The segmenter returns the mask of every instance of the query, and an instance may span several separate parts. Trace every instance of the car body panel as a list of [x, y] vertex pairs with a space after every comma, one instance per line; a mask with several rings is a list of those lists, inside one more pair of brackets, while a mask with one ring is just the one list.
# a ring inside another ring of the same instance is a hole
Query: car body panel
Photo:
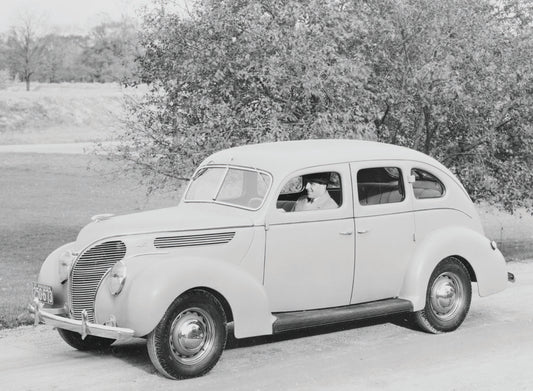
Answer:
[[[271, 225], [267, 233], [266, 257], [268, 261], [265, 266], [265, 289], [269, 299], [271, 312], [279, 312], [303, 310], [349, 305], [352, 288], [354, 261], [353, 229], [353, 219], [343, 219], [341, 220], [319, 220], [311, 222], [297, 222], [289, 224], [281, 224]], [[343, 236], [343, 232], [352, 232]]]
[[402, 286], [403, 278], [414, 252], [415, 246], [413, 235], [414, 223], [411, 211], [389, 215], [378, 215], [371, 217], [364, 217], [356, 218], [356, 259], [354, 288], [351, 300], [352, 304], [367, 302], [381, 299], [398, 297]]
[[191, 231], [232, 227], [250, 227], [254, 225], [252, 218], [244, 211], [237, 208], [230, 208], [217, 204], [183, 203], [176, 207], [153, 210], [125, 215], [113, 216], [105, 220], [91, 223], [85, 226], [80, 232], [76, 241], [77, 246], [81, 249], [102, 238], [117, 236], [127, 236], [155, 232]]
[[50, 286], [52, 288], [54, 303], [54, 308], [61, 308], [65, 305], [67, 296], [67, 285], [61, 283], [58, 273], [58, 259], [62, 253], [76, 249], [75, 242], [70, 242], [58, 248], [48, 255], [46, 259], [41, 266], [38, 278], [38, 283]]

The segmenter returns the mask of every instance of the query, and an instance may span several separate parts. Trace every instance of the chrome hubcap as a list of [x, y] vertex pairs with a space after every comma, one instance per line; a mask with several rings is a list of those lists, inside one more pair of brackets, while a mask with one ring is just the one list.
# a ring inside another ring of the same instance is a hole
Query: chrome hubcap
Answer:
[[207, 312], [199, 308], [190, 308], [180, 313], [173, 321], [170, 332], [170, 344], [172, 353], [175, 359], [180, 362], [185, 364], [192, 365], [202, 360], [211, 350], [214, 340], [214, 324], [212, 319]]
[[457, 275], [453, 273], [445, 272], [438, 276], [433, 283], [431, 290], [431, 306], [434, 313], [437, 317], [443, 320], [448, 320], [454, 317], [463, 304], [464, 300], [464, 294], [462, 285]]

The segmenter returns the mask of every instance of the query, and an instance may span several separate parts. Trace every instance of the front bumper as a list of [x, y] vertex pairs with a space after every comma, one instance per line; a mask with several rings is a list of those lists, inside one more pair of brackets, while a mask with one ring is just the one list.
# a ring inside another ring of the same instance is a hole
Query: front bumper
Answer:
[[134, 330], [130, 329], [92, 323], [88, 322], [86, 312], [82, 313], [82, 320], [74, 320], [54, 313], [50, 310], [44, 309], [42, 303], [36, 298], [28, 307], [29, 311], [34, 315], [34, 324], [43, 323], [54, 327], [79, 333], [83, 339], [89, 335], [118, 340], [130, 339], [134, 334]]

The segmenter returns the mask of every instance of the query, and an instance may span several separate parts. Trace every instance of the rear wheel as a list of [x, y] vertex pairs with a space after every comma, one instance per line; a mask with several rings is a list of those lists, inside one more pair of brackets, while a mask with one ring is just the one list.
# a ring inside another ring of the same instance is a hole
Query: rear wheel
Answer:
[[103, 350], [108, 348], [116, 339], [111, 339], [93, 336], [89, 335], [84, 339], [82, 339], [80, 334], [72, 331], [62, 329], [58, 329], [58, 333], [66, 343], [78, 350], [82, 351], [99, 350]]
[[440, 262], [433, 272], [428, 283], [425, 308], [415, 313], [414, 318], [419, 327], [423, 330], [432, 333], [439, 333], [452, 331], [458, 328], [464, 320], [468, 312], [470, 307], [472, 291], [469, 273], [465, 266], [456, 258], [450, 257]]
[[201, 376], [212, 369], [220, 357], [225, 346], [227, 336], [226, 329], [226, 317], [222, 305], [214, 296], [205, 291], [199, 290], [186, 293], [175, 300], [169, 308], [160, 322], [149, 335], [147, 341], [147, 347], [150, 358], [157, 370], [165, 376], [174, 379], [180, 379]]

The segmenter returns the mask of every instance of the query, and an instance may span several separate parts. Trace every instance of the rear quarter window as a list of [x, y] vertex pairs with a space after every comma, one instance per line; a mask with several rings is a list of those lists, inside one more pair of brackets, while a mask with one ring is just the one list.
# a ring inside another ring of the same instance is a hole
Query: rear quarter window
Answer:
[[415, 182], [413, 182], [413, 189], [414, 195], [416, 199], [425, 199], [440, 198], [444, 196], [445, 192], [445, 188], [443, 184], [437, 177], [430, 173], [424, 170], [416, 168], [411, 169], [411, 175], [415, 175]]

